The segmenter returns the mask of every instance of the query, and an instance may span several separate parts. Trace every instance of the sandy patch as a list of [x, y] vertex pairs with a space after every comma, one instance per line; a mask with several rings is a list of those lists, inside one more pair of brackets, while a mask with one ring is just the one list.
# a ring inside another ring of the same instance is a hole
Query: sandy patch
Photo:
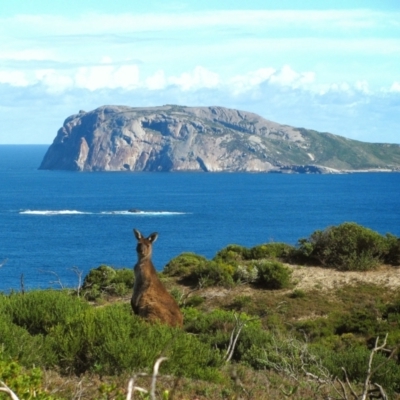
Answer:
[[353, 285], [361, 283], [366, 283], [379, 285], [386, 288], [395, 289], [400, 288], [400, 268], [398, 268], [383, 266], [373, 271], [358, 272], [350, 271], [343, 272], [331, 269], [316, 267], [310, 267], [287, 265], [294, 270], [292, 277], [294, 282], [298, 282], [295, 287], [298, 289], [307, 290], [315, 289], [328, 290], [333, 289], [347, 285]]

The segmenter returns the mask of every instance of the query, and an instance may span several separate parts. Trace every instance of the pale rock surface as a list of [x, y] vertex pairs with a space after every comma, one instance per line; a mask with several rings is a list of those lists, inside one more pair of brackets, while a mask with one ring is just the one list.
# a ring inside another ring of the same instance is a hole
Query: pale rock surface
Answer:
[[[89, 112], [82, 111], [67, 118], [47, 152], [39, 169], [73, 170], [80, 171], [201, 171], [214, 172], [229, 171], [258, 172], [312, 173], [337, 173], [341, 169], [352, 170], [348, 161], [343, 162], [334, 156], [330, 163], [319, 146], [313, 146], [313, 140], [308, 131], [269, 121], [253, 113], [220, 107], [189, 107], [169, 105], [159, 107], [135, 108], [124, 106], [103, 106]], [[337, 169], [336, 164], [345, 166]], [[318, 156], [309, 151], [319, 152]]]

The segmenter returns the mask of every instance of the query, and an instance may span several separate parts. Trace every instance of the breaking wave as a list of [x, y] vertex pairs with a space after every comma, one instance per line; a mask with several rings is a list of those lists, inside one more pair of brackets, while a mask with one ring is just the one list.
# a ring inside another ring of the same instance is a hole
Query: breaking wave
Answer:
[[183, 212], [167, 211], [111, 211], [93, 212], [89, 212], [74, 210], [23, 210], [19, 212], [20, 214], [37, 215], [46, 215], [50, 216], [59, 215], [74, 215], [91, 214], [112, 215], [143, 216], [159, 216], [178, 215], [187, 214]]
[[174, 215], [187, 214], [183, 212], [163, 211], [133, 211], [135, 212], [129, 211], [104, 211], [106, 212], [101, 212], [101, 214], [108, 214], [127, 215]]
[[21, 214], [42, 215], [65, 215], [84, 214], [93, 214], [89, 212], [84, 212], [76, 210], [24, 210], [19, 212]]

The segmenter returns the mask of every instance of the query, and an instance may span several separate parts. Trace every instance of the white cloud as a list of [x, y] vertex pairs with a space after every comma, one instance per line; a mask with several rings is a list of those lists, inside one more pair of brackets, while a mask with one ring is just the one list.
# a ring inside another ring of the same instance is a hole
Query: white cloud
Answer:
[[0, 83], [7, 84], [18, 87], [28, 86], [29, 82], [24, 72], [20, 71], [10, 71], [4, 70], [6, 71], [0, 71]]
[[250, 90], [261, 83], [269, 80], [272, 75], [276, 73], [275, 69], [271, 67], [267, 68], [262, 68], [255, 71], [251, 71], [242, 75], [237, 75], [233, 77], [230, 81], [230, 86], [235, 94], [239, 94], [246, 91]]
[[393, 83], [389, 90], [392, 92], [400, 92], [400, 82], [396, 82], [398, 81], [394, 82]]
[[47, 69], [45, 70], [40, 70], [36, 71], [35, 76], [38, 82], [42, 83], [46, 87], [48, 92], [52, 94], [56, 94], [61, 93], [74, 86], [74, 82], [72, 78], [65, 74], [60, 73], [52, 69]]
[[162, 70], [158, 70], [155, 74], [147, 78], [145, 82], [145, 85], [148, 89], [153, 90], [159, 90], [165, 88], [167, 84], [167, 82], [164, 71]]
[[278, 84], [284, 86], [289, 86], [293, 88], [305, 87], [310, 84], [314, 82], [315, 78], [315, 72], [307, 72], [299, 73], [295, 71], [288, 65], [284, 65], [282, 68], [270, 77], [269, 81], [274, 84]]
[[355, 84], [355, 88], [359, 91], [365, 94], [371, 93], [370, 92], [369, 85], [367, 81], [363, 80], [364, 81], [357, 81]]
[[66, 69], [38, 69], [33, 71], [13, 70], [0, 70], [0, 83], [5, 83], [15, 87], [26, 87], [39, 84], [43, 85], [48, 93], [59, 94], [71, 89], [86, 89], [90, 91], [95, 91], [101, 89], [118, 89], [133, 90], [139, 86], [139, 69], [137, 65], [121, 65], [121, 66], [103, 63], [95, 66]]
[[139, 80], [139, 68], [135, 65], [128, 65], [117, 67], [110, 65], [98, 65], [100, 66], [88, 67], [83, 67], [79, 68], [74, 78], [75, 87], [87, 89], [91, 91], [94, 91], [98, 89], [107, 88], [113, 89], [118, 88], [132, 89], [138, 86]]
[[[48, 93], [58, 94], [75, 89], [85, 89], [92, 91], [103, 89], [121, 89], [131, 91], [140, 88], [144, 90], [161, 91], [173, 86], [184, 92], [193, 92], [205, 89], [216, 89], [236, 96], [248, 92], [261, 92], [268, 86], [278, 88], [297, 89], [321, 95], [329, 93], [344, 93], [349, 94], [360, 93], [366, 95], [372, 93], [367, 81], [361, 80], [352, 83], [346, 82], [319, 82], [316, 72], [310, 71], [299, 72], [287, 64], [278, 70], [272, 67], [261, 68], [231, 77], [227, 75], [223, 76], [202, 66], [198, 66], [177, 76], [167, 74], [165, 70], [160, 69], [140, 80], [141, 72], [138, 65], [133, 64], [115, 65], [110, 57], [104, 56], [98, 65], [73, 68], [58, 69], [52, 68], [29, 70], [0, 70], [0, 83], [5, 83], [17, 87], [25, 87], [40, 84], [44, 86]], [[399, 82], [394, 82], [388, 91], [400, 91], [400, 86]]]
[[281, 69], [277, 70], [271, 67], [267, 68], [262, 68], [243, 75], [237, 75], [231, 79], [229, 86], [234, 93], [237, 94], [258, 88], [261, 84], [281, 86], [282, 87], [288, 87], [293, 89], [302, 88], [308, 90], [313, 90], [313, 86], [315, 79], [315, 73], [310, 71], [308, 72], [297, 72], [288, 65], [284, 65]]
[[205, 68], [200, 66], [196, 66], [192, 72], [183, 72], [179, 77], [172, 76], [167, 80], [171, 84], [179, 86], [183, 91], [194, 90], [202, 88], [211, 88], [219, 86], [220, 80], [219, 76], [217, 73], [210, 71]]

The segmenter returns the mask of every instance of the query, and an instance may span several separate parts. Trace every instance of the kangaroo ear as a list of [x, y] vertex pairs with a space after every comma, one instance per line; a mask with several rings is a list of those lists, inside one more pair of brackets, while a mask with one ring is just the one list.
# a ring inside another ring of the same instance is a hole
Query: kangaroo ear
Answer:
[[158, 237], [158, 233], [156, 232], [152, 233], [148, 238], [148, 239], [150, 242], [154, 242], [156, 241]]
[[133, 229], [134, 234], [136, 238], [138, 241], [143, 237], [141, 233], [136, 229]]

